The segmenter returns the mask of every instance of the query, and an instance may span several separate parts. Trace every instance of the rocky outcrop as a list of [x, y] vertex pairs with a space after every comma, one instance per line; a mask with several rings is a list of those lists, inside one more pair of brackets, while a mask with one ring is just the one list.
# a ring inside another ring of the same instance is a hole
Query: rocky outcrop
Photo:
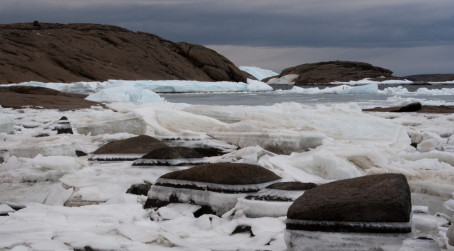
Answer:
[[[39, 87], [23, 86], [11, 86], [9, 87], [0, 87], [0, 105], [5, 108], [13, 108], [18, 109], [24, 107], [24, 106], [36, 108], [55, 109], [62, 111], [89, 108], [92, 106], [102, 105], [96, 102], [85, 100], [86, 95], [65, 93], [51, 89]], [[2, 68], [0, 65], [0, 72]], [[0, 78], [2, 77], [0, 73]]]
[[184, 43], [174, 43], [149, 33], [139, 32], [134, 32], [115, 26], [92, 24], [66, 24], [44, 23], [31, 23], [9, 24], [0, 25], [0, 84], [30, 81], [53, 82], [100, 81], [111, 79], [136, 80], [158, 80], [239, 81], [246, 82], [246, 78], [253, 78], [246, 73], [241, 71], [230, 61], [212, 50], [199, 45], [195, 45]]
[[[369, 78], [379, 80], [400, 79], [397, 77], [392, 76], [392, 71], [366, 63], [361, 62], [341, 61], [329, 61], [325, 62], [302, 64], [297, 66], [284, 69], [275, 79], [281, 78], [285, 76], [294, 76], [290, 79], [297, 85], [314, 84], [321, 84], [339, 81], [340, 82], [357, 81], [365, 78]], [[268, 81], [271, 79], [265, 79], [264, 81]]]
[[363, 109], [363, 111], [378, 112], [407, 112], [428, 113], [434, 113], [447, 114], [454, 113], [454, 106], [436, 106], [422, 105], [419, 109], [417, 105], [413, 105], [413, 106], [409, 108], [417, 108], [418, 109], [408, 109], [408, 108], [407, 106], [390, 107], [377, 107], [373, 108]]

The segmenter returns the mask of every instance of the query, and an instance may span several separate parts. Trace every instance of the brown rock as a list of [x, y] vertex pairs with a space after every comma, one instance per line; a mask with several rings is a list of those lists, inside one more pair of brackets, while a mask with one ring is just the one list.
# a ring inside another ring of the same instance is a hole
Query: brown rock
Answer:
[[[370, 78], [378, 80], [400, 79], [392, 76], [392, 71], [366, 63], [361, 62], [341, 61], [330, 61], [326, 62], [304, 64], [284, 69], [278, 77], [293, 74], [299, 75], [295, 81], [296, 85], [313, 84], [321, 84], [339, 81], [343, 82], [360, 80], [366, 78]], [[269, 78], [261, 81], [267, 81]]]
[[145, 135], [141, 135], [139, 136], [130, 138], [123, 140], [114, 141], [102, 146], [95, 151], [94, 154], [145, 154], [149, 152], [160, 148], [167, 147], [167, 145], [156, 139], [152, 137]]
[[312, 183], [291, 182], [277, 182], [279, 183], [274, 183], [270, 185], [267, 187], [265, 188], [272, 189], [283, 190], [294, 191], [303, 190], [303, 191], [311, 189], [317, 186], [316, 184]]
[[348, 222], [406, 222], [410, 221], [411, 205], [410, 189], [405, 176], [401, 174], [381, 174], [337, 181], [322, 185], [307, 191], [292, 204], [288, 211], [287, 218], [292, 219], [300, 220], [321, 221]]
[[[436, 113], [447, 114], [454, 113], [454, 106], [431, 106], [425, 105], [421, 107], [422, 108], [413, 112], [422, 113]], [[382, 112], [391, 112], [396, 111], [402, 108], [402, 106], [398, 106], [400, 107], [378, 107], [366, 109], [363, 109], [363, 111]]]
[[[12, 86], [10, 87], [0, 87], [0, 105], [5, 108], [13, 108], [18, 109], [26, 106], [38, 108], [53, 109], [57, 109], [61, 111], [89, 108], [92, 106], [102, 105], [96, 102], [85, 100], [85, 95], [65, 93], [46, 88], [25, 86]], [[2, 67], [0, 67], [1, 72]]]
[[255, 165], [239, 163], [216, 163], [207, 165], [197, 166], [189, 169], [172, 172], [159, 177], [166, 179], [181, 180], [219, 184], [240, 185], [255, 184], [259, 184], [274, 181], [281, 178], [277, 175], [265, 168]]
[[31, 23], [8, 24], [0, 25], [0, 84], [31, 81], [52, 82], [103, 81], [110, 79], [139, 80], [187, 80], [210, 81], [216, 80], [245, 81], [249, 75], [241, 71], [230, 61], [212, 50], [202, 46], [183, 43], [177, 44], [148, 33], [140, 32], [134, 32], [115, 26], [91, 24], [60, 24], [35, 22]]

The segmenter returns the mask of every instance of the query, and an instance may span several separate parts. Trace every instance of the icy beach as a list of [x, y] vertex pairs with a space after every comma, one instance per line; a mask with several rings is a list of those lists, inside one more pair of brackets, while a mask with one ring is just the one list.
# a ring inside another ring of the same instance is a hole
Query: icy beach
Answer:
[[[319, 185], [333, 181], [375, 174], [398, 173], [405, 175], [410, 186], [413, 209], [411, 225], [413, 231], [404, 242], [384, 247], [384, 250], [406, 250], [410, 247], [422, 248], [425, 244], [414, 240], [418, 237], [432, 238], [441, 250], [452, 250], [446, 235], [454, 212], [454, 114], [388, 113], [362, 112], [363, 107], [404, 105], [416, 101], [429, 105], [454, 104], [452, 88], [433, 89], [421, 88], [411, 91], [403, 87], [386, 87], [381, 91], [376, 82], [351, 85], [347, 83], [325, 88], [304, 88], [295, 86], [287, 90], [277, 90], [262, 82], [251, 80], [247, 83], [179, 81], [127, 81], [114, 80], [105, 82], [81, 82], [69, 84], [33, 82], [21, 85], [41, 86], [69, 92], [90, 94], [87, 99], [106, 103], [106, 107], [95, 107], [64, 112], [53, 109], [22, 109], [0, 108], [0, 191], [0, 220], [0, 250], [83, 250], [86, 246], [98, 250], [287, 250], [285, 239], [286, 216], [281, 214], [291, 203], [264, 202], [259, 200], [245, 201], [246, 193], [234, 198], [231, 210], [222, 209], [222, 214], [204, 214], [196, 218], [194, 214], [201, 206], [189, 203], [172, 203], [159, 208], [144, 209], [143, 205], [151, 195], [138, 195], [125, 192], [134, 184], [168, 182], [160, 177], [173, 171], [189, 169], [192, 165], [172, 165], [186, 162], [181, 159], [169, 161], [170, 165], [133, 166], [134, 160], [101, 161], [91, 158], [98, 148], [110, 142], [127, 139], [140, 135], [149, 135], [170, 146], [219, 149], [224, 154], [202, 158], [205, 163], [225, 162], [258, 165], [278, 175], [282, 181], [310, 182]], [[57, 134], [56, 129], [62, 116], [67, 116], [74, 134]], [[222, 204], [227, 197], [210, 196], [211, 204]], [[316, 238], [335, 242], [337, 236], [325, 235]], [[284, 196], [276, 191], [262, 190], [258, 195], [265, 193]], [[302, 193], [285, 193], [293, 200]], [[265, 182], [251, 186], [260, 189], [269, 184]], [[246, 227], [249, 231], [236, 232]]]

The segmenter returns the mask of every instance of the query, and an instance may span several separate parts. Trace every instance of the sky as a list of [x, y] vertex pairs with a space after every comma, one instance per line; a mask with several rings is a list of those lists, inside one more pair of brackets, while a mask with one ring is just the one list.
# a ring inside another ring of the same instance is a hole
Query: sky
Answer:
[[0, 23], [31, 22], [35, 20], [42, 22], [71, 23], [96, 23], [117, 25], [135, 31], [149, 32], [175, 42], [182, 41], [204, 45], [219, 52], [238, 65], [250, 65], [273, 70], [279, 72], [285, 68], [305, 63], [333, 60], [347, 60], [368, 62], [391, 70], [398, 76], [428, 73], [454, 73], [454, 0], [448, 0], [318, 0], [114, 0], [0, 0]]

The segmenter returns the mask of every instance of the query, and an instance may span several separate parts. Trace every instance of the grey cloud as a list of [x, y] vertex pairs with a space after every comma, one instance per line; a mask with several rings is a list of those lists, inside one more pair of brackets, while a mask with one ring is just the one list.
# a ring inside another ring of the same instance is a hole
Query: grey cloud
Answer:
[[292, 0], [288, 1], [257, 0], [243, 1], [237, 0], [229, 1], [187, 0], [157, 1], [82, 0], [76, 1], [50, 1], [42, 0], [18, 5], [6, 4], [0, 11], [0, 22], [5, 23], [14, 20], [15, 22], [39, 19], [50, 22], [93, 22], [119, 25], [130, 29], [150, 32], [174, 41], [185, 41], [202, 44], [265, 46], [358, 47], [376, 47], [380, 46], [399, 47], [429, 45], [445, 45], [454, 43], [454, 32], [452, 26], [454, 15], [451, 10], [454, 4], [451, 0], [421, 1], [355, 1], [351, 0], [333, 1]]
[[304, 47], [259, 47], [220, 45], [209, 45], [209, 47], [224, 55], [233, 61], [236, 65], [256, 66], [272, 70], [279, 72], [285, 68], [305, 63], [309, 63], [333, 60], [345, 60], [369, 62], [369, 63], [392, 70], [396, 76], [403, 76], [415, 74], [430, 73], [452, 73], [454, 67], [454, 63], [451, 56], [454, 52], [454, 45], [444, 46], [432, 46], [401, 48], [351, 48], [329, 47], [322, 48]]

